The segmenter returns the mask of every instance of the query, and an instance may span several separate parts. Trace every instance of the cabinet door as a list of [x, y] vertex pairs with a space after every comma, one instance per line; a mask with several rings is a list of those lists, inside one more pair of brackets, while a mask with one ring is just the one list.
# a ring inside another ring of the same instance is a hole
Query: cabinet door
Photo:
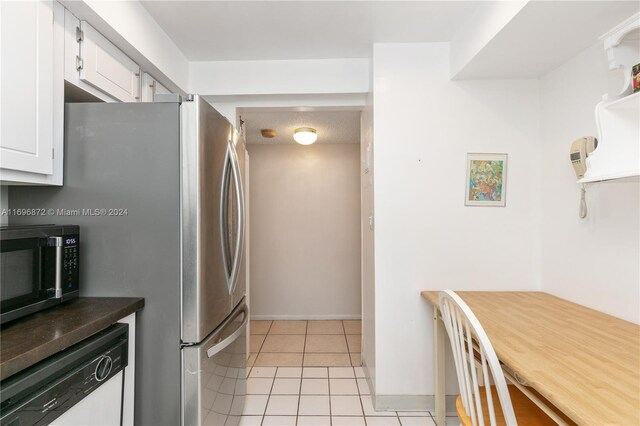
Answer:
[[143, 73], [142, 85], [141, 102], [154, 102], [154, 95], [159, 94], [171, 94], [171, 92], [164, 86], [156, 80], [148, 73]]
[[138, 102], [140, 95], [140, 70], [139, 66], [85, 21], [81, 21], [80, 26], [82, 33], [82, 38], [80, 44], [80, 53], [82, 64], [80, 71], [80, 80], [85, 82], [103, 91], [118, 100], [125, 102]]
[[81, 63], [80, 50], [81, 37], [80, 24], [80, 20], [68, 10], [64, 8], [64, 18], [63, 22], [64, 26], [64, 80], [70, 83], [88, 93], [106, 102], [116, 102], [116, 99], [106, 94], [97, 88], [80, 80], [80, 67]]
[[0, 168], [49, 175], [53, 173], [53, 99], [54, 95], [53, 86], [54, 61], [53, 56], [53, 1], [0, 2], [0, 56], [1, 60], [0, 111]]

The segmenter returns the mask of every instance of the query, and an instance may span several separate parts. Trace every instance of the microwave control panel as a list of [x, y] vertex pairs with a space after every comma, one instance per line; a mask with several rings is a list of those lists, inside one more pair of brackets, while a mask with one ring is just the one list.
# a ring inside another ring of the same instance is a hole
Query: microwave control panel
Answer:
[[63, 279], [62, 286], [63, 292], [73, 291], [78, 289], [79, 271], [79, 235], [65, 235], [63, 239]]

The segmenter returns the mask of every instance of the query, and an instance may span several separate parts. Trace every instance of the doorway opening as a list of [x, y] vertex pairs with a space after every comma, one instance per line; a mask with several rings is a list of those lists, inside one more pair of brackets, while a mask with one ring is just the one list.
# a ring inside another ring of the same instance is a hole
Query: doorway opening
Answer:
[[[354, 107], [326, 108], [245, 108], [237, 110], [243, 126], [249, 161], [247, 222], [248, 226], [249, 299], [251, 314], [249, 345], [249, 365], [255, 369], [276, 369], [284, 374], [296, 374], [304, 369], [351, 368], [355, 377], [354, 367], [361, 367], [361, 314], [362, 310], [361, 263], [361, 108]], [[311, 126], [317, 133], [317, 141], [309, 146], [296, 143], [293, 137], [295, 129]]]

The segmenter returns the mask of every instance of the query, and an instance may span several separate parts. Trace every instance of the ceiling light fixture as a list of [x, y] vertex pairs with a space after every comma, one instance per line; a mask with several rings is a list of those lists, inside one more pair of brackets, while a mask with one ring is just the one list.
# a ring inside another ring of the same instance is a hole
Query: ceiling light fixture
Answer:
[[302, 145], [309, 145], [314, 143], [317, 139], [317, 133], [315, 129], [308, 127], [299, 128], [295, 129], [294, 134], [294, 140], [298, 143]]

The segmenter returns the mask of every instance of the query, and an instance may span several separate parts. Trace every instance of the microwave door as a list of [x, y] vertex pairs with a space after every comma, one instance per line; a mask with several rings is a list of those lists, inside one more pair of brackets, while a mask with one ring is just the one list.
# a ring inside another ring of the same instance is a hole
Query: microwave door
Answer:
[[2, 312], [6, 312], [16, 307], [35, 303], [48, 298], [46, 290], [42, 281], [43, 247], [43, 239], [37, 238], [9, 240], [2, 241], [1, 263], [0, 295]]
[[247, 306], [243, 302], [218, 329], [198, 345], [183, 347], [182, 353], [182, 425], [187, 426], [204, 424], [214, 426], [238, 425], [244, 406], [246, 391], [246, 363], [247, 351], [246, 334], [248, 318]]

